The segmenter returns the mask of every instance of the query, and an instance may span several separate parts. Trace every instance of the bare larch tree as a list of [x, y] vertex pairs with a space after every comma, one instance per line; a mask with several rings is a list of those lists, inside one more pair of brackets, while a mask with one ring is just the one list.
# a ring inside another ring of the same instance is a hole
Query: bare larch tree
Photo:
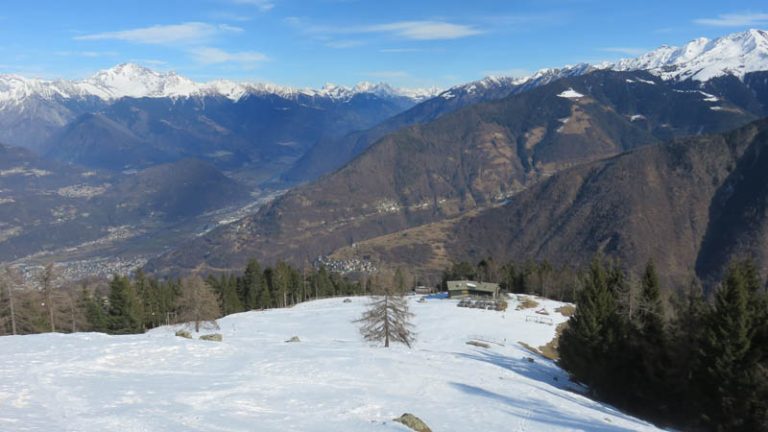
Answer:
[[17, 272], [13, 268], [6, 266], [0, 273], [0, 289], [3, 289], [7, 293], [12, 334], [17, 336], [17, 324], [15, 302], [15, 293], [16, 287], [21, 283]]
[[199, 276], [190, 276], [181, 280], [181, 296], [179, 302], [179, 309], [178, 314], [180, 320], [194, 326], [195, 332], [199, 332], [201, 327], [211, 329], [219, 329], [216, 319], [220, 316], [220, 310], [217, 297], [215, 293], [209, 285]]
[[385, 292], [383, 296], [374, 298], [360, 319], [354, 321], [361, 324], [360, 331], [366, 341], [384, 342], [384, 347], [389, 347], [390, 341], [402, 343], [410, 347], [415, 340], [415, 334], [412, 330], [411, 318], [413, 314], [409, 312], [406, 299], [401, 296], [395, 296]]
[[44, 301], [48, 314], [51, 333], [56, 331], [54, 313], [54, 292], [57, 275], [55, 271], [54, 263], [48, 263], [39, 276], [39, 281], [40, 287], [44, 296]]

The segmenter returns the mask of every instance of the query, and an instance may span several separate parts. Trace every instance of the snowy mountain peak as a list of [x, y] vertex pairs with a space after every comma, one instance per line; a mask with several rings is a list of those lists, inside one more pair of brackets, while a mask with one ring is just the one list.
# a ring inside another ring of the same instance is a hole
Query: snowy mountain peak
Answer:
[[30, 79], [14, 75], [0, 75], [0, 104], [17, 104], [28, 98], [40, 98], [45, 99], [62, 98], [66, 99], [92, 97], [108, 101], [126, 97], [138, 98], [147, 97], [153, 98], [168, 97], [222, 96], [234, 100], [238, 100], [248, 94], [274, 94], [288, 99], [300, 96], [325, 97], [336, 99], [348, 99], [358, 94], [373, 94], [380, 97], [404, 97], [419, 101], [435, 95], [438, 91], [434, 89], [396, 89], [385, 83], [362, 82], [352, 87], [339, 86], [327, 83], [322, 89], [299, 89], [264, 83], [253, 83], [218, 80], [205, 83], [197, 83], [174, 72], [158, 72], [135, 63], [123, 63], [108, 69], [100, 71], [88, 78], [78, 81]]
[[87, 93], [95, 95], [103, 99], [113, 99], [123, 97], [173, 97], [194, 95], [200, 93], [200, 86], [192, 81], [179, 76], [175, 72], [160, 73], [136, 64], [126, 63], [98, 72], [78, 85]]
[[697, 38], [681, 47], [662, 46], [637, 58], [620, 60], [609, 68], [616, 70], [647, 70], [665, 79], [706, 81], [712, 78], [729, 74], [742, 78], [745, 73], [768, 70], [768, 32], [756, 29], [751, 29], [743, 32], [731, 34], [712, 40], [705, 38]]

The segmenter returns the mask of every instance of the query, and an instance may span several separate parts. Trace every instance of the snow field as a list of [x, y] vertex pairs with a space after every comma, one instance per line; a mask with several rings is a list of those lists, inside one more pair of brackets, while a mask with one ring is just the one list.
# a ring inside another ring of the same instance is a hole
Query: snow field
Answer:
[[[234, 314], [220, 320], [223, 343], [184, 339], [174, 336], [175, 328], [163, 327], [141, 335], [114, 336], [92, 333], [0, 337], [0, 431], [405, 431], [409, 429], [390, 420], [408, 411], [422, 418], [434, 431], [656, 430], [652, 426], [578, 394], [578, 389], [554, 363], [526, 352], [517, 341], [540, 347], [554, 337], [556, 324], [567, 319], [554, 311], [561, 303], [538, 299], [554, 322], [552, 326], [525, 321], [534, 310], [515, 311], [514, 299], [506, 312], [458, 308], [455, 300], [431, 299], [419, 304], [415, 297], [410, 300], [417, 340], [412, 350], [396, 344], [388, 350], [363, 342], [353, 321], [362, 314], [368, 299], [355, 297], [350, 304], [339, 298], [309, 302], [292, 308]], [[471, 337], [491, 341], [489, 350], [465, 344]], [[300, 343], [284, 343], [290, 336], [300, 336]], [[537, 357], [533, 363], [523, 357]]]

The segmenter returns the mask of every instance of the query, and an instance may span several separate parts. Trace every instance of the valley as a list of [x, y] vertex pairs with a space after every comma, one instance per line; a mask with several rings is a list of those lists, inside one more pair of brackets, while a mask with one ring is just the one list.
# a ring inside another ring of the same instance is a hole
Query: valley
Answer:
[[190, 0], [183, 2], [42, 1], [9, 3], [0, 14], [0, 383], [0, 431], [474, 431], [768, 431], [768, 30], [768, 16], [759, 2], [650, 2], [633, 6], [620, 2], [390, 2], [259, 0]]

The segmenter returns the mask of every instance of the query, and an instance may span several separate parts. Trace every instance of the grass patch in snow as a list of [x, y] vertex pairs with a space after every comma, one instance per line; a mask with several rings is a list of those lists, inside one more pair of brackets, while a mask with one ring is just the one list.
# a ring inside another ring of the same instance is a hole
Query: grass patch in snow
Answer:
[[573, 305], [563, 305], [563, 306], [556, 308], [555, 311], [566, 317], [571, 317], [575, 313], [576, 307]]
[[551, 360], [555, 361], [559, 359], [559, 354], [558, 350], [559, 344], [559, 339], [561, 335], [567, 327], [567, 322], [561, 322], [556, 328], [556, 335], [551, 341], [544, 345], [539, 348], [540, 353], [545, 357]]
[[555, 361], [559, 359], [558, 349], [560, 336], [564, 331], [567, 326], [567, 322], [562, 322], [556, 328], [556, 335], [551, 341], [546, 344], [536, 348], [525, 342], [520, 341], [517, 343], [535, 355], [536, 354], [551, 360]]
[[519, 310], [530, 309], [539, 306], [539, 303], [532, 298], [527, 296], [518, 296], [519, 303], [516, 309]]
[[471, 340], [466, 342], [467, 345], [470, 345], [488, 349], [491, 346], [487, 343], [481, 342], [479, 341]]

